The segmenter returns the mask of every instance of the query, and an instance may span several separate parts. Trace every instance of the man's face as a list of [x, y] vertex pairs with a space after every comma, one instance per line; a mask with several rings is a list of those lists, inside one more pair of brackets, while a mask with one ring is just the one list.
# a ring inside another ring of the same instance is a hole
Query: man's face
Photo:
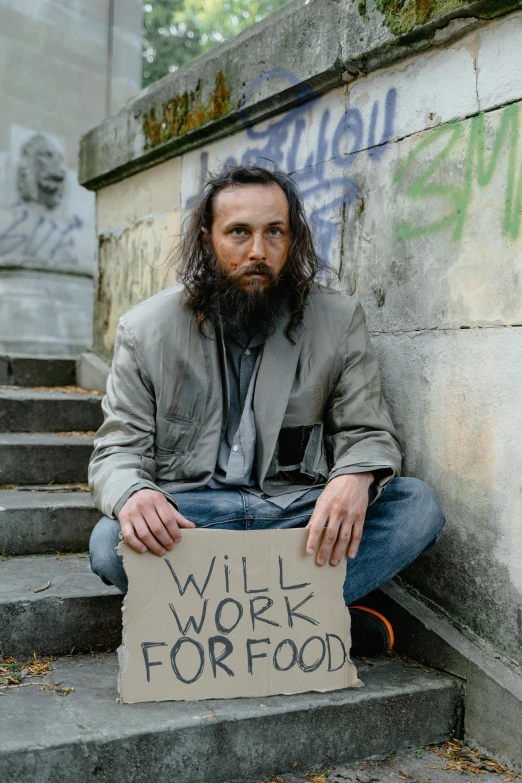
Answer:
[[246, 292], [263, 291], [275, 285], [287, 260], [290, 244], [289, 205], [285, 194], [276, 183], [268, 185], [248, 185], [229, 187], [220, 191], [214, 200], [212, 229], [210, 234], [215, 253], [222, 269], [232, 282]]

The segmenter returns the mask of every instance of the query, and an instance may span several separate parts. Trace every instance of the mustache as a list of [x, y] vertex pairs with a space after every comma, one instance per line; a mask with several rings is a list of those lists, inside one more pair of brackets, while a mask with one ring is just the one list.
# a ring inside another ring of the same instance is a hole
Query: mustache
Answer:
[[274, 285], [278, 282], [279, 276], [276, 271], [263, 262], [256, 262], [233, 272], [228, 275], [229, 279], [236, 282], [246, 275], [253, 274], [261, 274], [268, 278], [269, 284]]

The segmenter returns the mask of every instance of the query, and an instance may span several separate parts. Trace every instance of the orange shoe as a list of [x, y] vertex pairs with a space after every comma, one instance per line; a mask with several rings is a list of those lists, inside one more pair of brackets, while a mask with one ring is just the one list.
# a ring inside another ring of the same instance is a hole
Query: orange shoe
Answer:
[[350, 606], [352, 647], [351, 654], [355, 657], [369, 657], [383, 654], [393, 648], [394, 642], [394, 633], [391, 623], [379, 612], [364, 606]]

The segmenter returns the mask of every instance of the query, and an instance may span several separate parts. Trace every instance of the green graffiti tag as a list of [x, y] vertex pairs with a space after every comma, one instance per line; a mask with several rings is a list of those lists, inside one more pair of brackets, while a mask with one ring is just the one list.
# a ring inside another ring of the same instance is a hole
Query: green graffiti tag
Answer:
[[462, 236], [473, 195], [473, 187], [475, 183], [481, 188], [487, 188], [496, 172], [501, 154], [508, 149], [507, 164], [506, 189], [503, 220], [503, 231], [513, 240], [517, 239], [520, 233], [522, 218], [522, 164], [518, 165], [518, 146], [520, 125], [518, 104], [506, 106], [502, 113], [499, 126], [488, 158], [485, 116], [482, 112], [471, 119], [469, 137], [463, 169], [463, 184], [459, 186], [436, 181], [435, 175], [449, 159], [463, 136], [465, 127], [464, 121], [456, 121], [440, 126], [427, 135], [409, 154], [395, 174], [395, 183], [401, 185], [423, 152], [440, 140], [447, 142], [411, 184], [406, 187], [405, 194], [412, 200], [435, 198], [447, 199], [453, 208], [445, 217], [425, 225], [414, 225], [402, 220], [397, 227], [397, 238], [404, 240], [432, 234], [448, 229], [452, 229], [452, 238], [457, 241]]

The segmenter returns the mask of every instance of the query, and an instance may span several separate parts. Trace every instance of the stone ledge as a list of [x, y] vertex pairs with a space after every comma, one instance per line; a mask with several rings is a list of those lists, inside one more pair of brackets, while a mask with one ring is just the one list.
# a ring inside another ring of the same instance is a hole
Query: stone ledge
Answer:
[[85, 389], [105, 392], [108, 376], [110, 372], [110, 367], [98, 355], [93, 352], [82, 353], [77, 361], [76, 376], [78, 385]]
[[390, 582], [374, 593], [365, 603], [383, 612], [391, 621], [396, 631], [396, 649], [420, 661], [464, 680], [464, 728], [467, 741], [471, 744], [477, 744], [499, 758], [512, 768], [522, 770], [522, 677], [497, 658], [489, 654], [462, 634], [448, 622], [427, 606], [404, 590], [396, 582]]
[[[120, 112], [86, 134], [81, 142], [79, 182], [87, 188], [97, 190], [150, 166], [258, 122], [365, 73], [373, 71], [440, 43], [442, 29], [444, 42], [464, 34], [460, 26], [450, 24], [454, 19], [467, 18], [480, 25], [480, 20], [505, 14], [522, 6], [521, 0], [447, 0], [442, 4], [435, 0], [425, 3], [423, 23], [417, 23], [419, 15], [407, 17], [404, 11], [379, 13], [373, 0], [363, 3], [353, 0], [324, 0], [295, 0], [261, 22], [144, 90]], [[298, 78], [294, 75], [297, 50], [300, 57]], [[447, 11], [436, 15], [441, 6]]]

